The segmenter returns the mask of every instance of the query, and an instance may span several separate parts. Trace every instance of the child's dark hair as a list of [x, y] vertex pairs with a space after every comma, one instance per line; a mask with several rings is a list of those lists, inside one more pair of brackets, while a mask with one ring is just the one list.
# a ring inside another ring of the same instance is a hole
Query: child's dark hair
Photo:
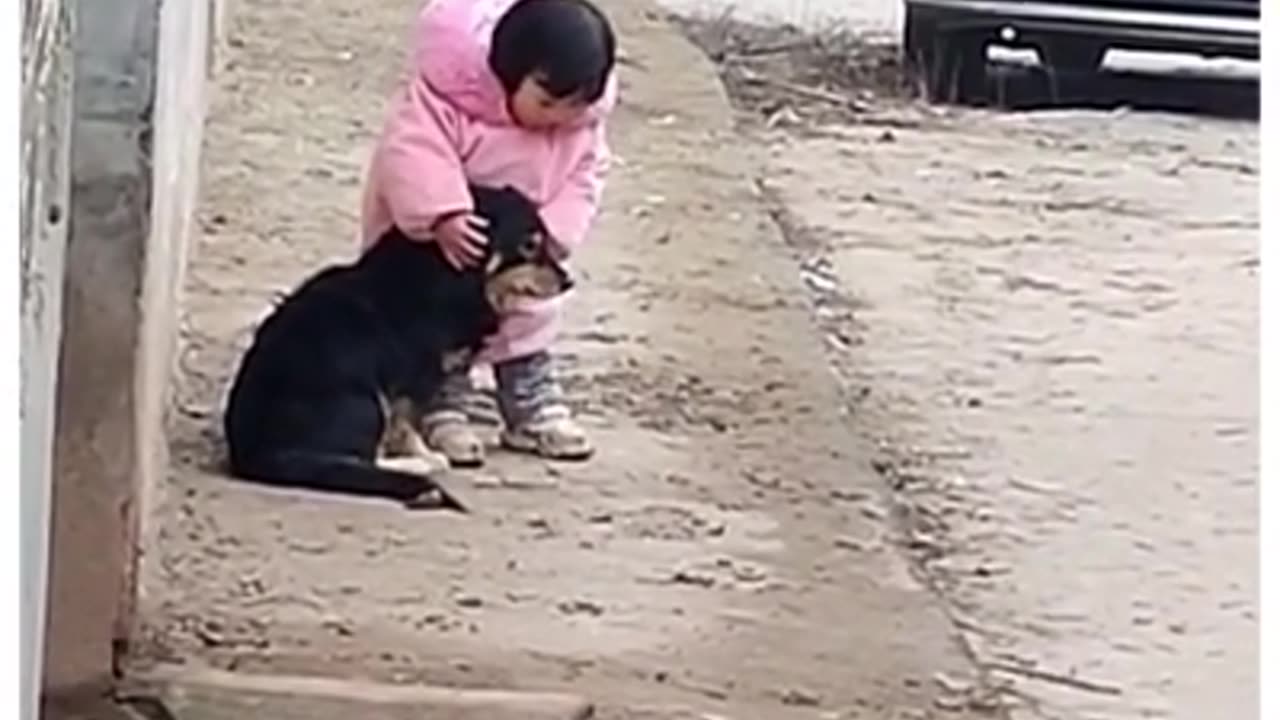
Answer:
[[588, 0], [518, 0], [500, 19], [494, 29], [488, 63], [508, 94], [514, 93], [527, 76], [538, 72], [541, 86], [556, 99], [574, 96], [588, 103], [595, 103], [604, 93], [608, 78], [615, 64], [616, 41], [613, 30], [606, 16]]

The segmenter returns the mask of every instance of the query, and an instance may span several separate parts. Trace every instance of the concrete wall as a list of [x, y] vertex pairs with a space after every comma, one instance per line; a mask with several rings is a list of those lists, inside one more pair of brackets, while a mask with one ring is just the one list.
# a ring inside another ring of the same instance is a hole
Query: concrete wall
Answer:
[[21, 615], [20, 666], [21, 720], [33, 718], [39, 694], [47, 575], [49, 502], [57, 367], [62, 330], [62, 282], [65, 252], [69, 185], [69, 142], [72, 85], [71, 24], [69, 9], [61, 0], [24, 0], [22, 7], [21, 64], [22, 90], [20, 200], [20, 437], [21, 459], [20, 486], [21, 521], [20, 598]]
[[212, 20], [220, 15], [214, 0], [120, 0], [76, 3], [74, 119], [71, 156], [72, 185], [55, 446], [49, 611], [44, 687], [53, 694], [101, 687], [111, 680], [116, 652], [132, 631], [141, 519], [164, 487], [166, 467], [164, 421], [181, 286], [197, 188], [200, 147], [210, 69]]

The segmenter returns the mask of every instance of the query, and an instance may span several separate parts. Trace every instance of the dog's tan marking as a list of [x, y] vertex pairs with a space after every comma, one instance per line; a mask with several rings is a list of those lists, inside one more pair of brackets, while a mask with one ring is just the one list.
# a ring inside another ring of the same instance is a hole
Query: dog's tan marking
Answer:
[[410, 473], [421, 477], [430, 479], [432, 475], [441, 472], [444, 468], [439, 467], [431, 461], [421, 457], [410, 456], [402, 457], [386, 457], [378, 458], [376, 462], [377, 466], [383, 469]]
[[450, 466], [446, 457], [429, 448], [418, 429], [418, 411], [410, 400], [404, 397], [389, 403], [381, 394], [379, 398], [384, 407], [385, 429], [378, 448], [378, 457], [384, 459], [400, 459], [407, 458], [421, 460], [437, 470], [444, 469]]
[[378, 444], [377, 455], [380, 456], [395, 454], [394, 448], [401, 442], [394, 426], [395, 414], [391, 401], [382, 393], [378, 392], [377, 397], [383, 421], [384, 430]]
[[378, 400], [382, 413], [384, 430], [379, 441], [377, 453], [379, 457], [403, 455], [406, 442], [403, 431], [403, 424], [397, 419], [397, 408], [384, 394], [378, 393]]
[[406, 506], [412, 509], [429, 509], [450, 508], [463, 512], [468, 512], [467, 507], [451, 492], [441, 482], [447, 478], [449, 466], [447, 459], [440, 455], [436, 461], [423, 457], [409, 456], [408, 457], [380, 458], [376, 460], [377, 466], [385, 470], [409, 473], [423, 479], [426, 483], [421, 493], [416, 497], [406, 501]]
[[513, 304], [520, 299], [550, 299], [560, 294], [561, 290], [560, 278], [552, 267], [534, 264], [524, 264], [515, 266], [491, 277], [486, 284], [486, 293], [491, 306], [500, 313], [510, 310]]
[[470, 349], [462, 348], [444, 354], [441, 360], [441, 370], [447, 374], [451, 374], [466, 369], [470, 366], [472, 358], [472, 353]]

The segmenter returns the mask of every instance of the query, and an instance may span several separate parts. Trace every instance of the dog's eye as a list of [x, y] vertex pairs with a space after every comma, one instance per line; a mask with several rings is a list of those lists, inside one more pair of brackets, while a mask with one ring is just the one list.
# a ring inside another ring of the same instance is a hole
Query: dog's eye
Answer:
[[523, 242], [520, 249], [523, 256], [528, 257], [533, 257], [538, 253], [542, 246], [544, 237], [541, 233], [532, 233]]

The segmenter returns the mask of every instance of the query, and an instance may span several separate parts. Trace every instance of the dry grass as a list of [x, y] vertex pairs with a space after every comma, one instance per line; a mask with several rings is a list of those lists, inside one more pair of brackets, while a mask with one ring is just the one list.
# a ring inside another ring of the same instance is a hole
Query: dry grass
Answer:
[[738, 109], [770, 125], [855, 120], [884, 104], [899, 104], [914, 99], [917, 94], [904, 73], [899, 46], [895, 40], [839, 30], [811, 33], [786, 25], [765, 26], [737, 21], [727, 14], [713, 19], [672, 18], [674, 23], [717, 64], [722, 79]]

